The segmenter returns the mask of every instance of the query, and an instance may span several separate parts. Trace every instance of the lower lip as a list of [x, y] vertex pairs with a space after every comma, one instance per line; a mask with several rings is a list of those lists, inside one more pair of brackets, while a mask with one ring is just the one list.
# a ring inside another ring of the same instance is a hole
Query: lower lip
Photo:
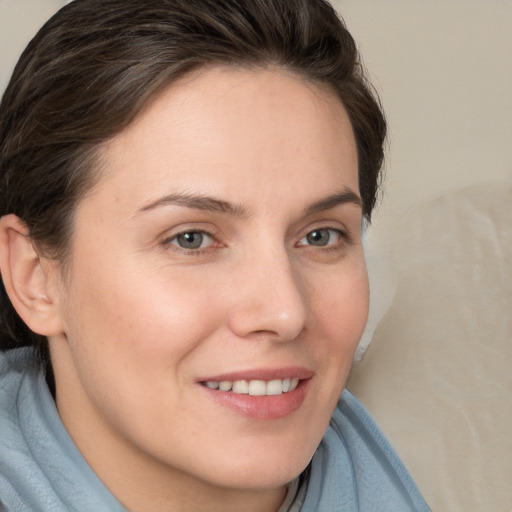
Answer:
[[243, 416], [248, 418], [262, 420], [272, 420], [286, 417], [298, 409], [304, 401], [307, 395], [310, 379], [299, 380], [298, 386], [293, 390], [279, 395], [261, 396], [254, 396], [246, 394], [239, 394], [231, 392], [225, 392], [211, 389], [205, 386], [201, 386], [208, 395], [221, 405], [231, 409]]

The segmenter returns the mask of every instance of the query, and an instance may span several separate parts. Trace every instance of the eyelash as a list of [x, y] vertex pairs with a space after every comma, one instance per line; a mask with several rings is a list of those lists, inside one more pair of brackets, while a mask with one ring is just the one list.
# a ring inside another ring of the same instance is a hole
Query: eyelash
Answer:
[[[200, 256], [207, 252], [215, 242], [216, 238], [214, 234], [206, 230], [202, 229], [192, 229], [188, 230], [185, 230], [175, 234], [172, 236], [165, 239], [162, 243], [164, 247], [174, 246], [174, 250], [178, 251], [186, 256]], [[211, 243], [207, 247], [189, 248], [182, 247], [175, 243], [174, 243], [179, 237], [192, 234], [197, 235], [205, 236], [211, 239]]]
[[[326, 251], [338, 250], [344, 246], [345, 244], [349, 244], [351, 242], [351, 238], [349, 234], [345, 231], [338, 228], [331, 227], [327, 226], [323, 226], [311, 230], [306, 233], [299, 241], [298, 246], [303, 246], [299, 245], [303, 240], [307, 239], [310, 235], [324, 231], [330, 232], [330, 237], [328, 241], [328, 245], [319, 245], [317, 246], [310, 243], [303, 247], [311, 247], [319, 249]], [[338, 241], [335, 243], [329, 243], [333, 232], [338, 236]]]
[[[162, 245], [165, 247], [173, 246], [175, 250], [186, 256], [200, 256], [209, 251], [216, 241], [216, 235], [204, 229], [192, 229], [179, 232], [163, 240]], [[304, 247], [322, 250], [323, 252], [341, 250], [346, 244], [350, 244], [352, 240], [348, 232], [337, 228], [327, 226], [323, 226], [311, 230], [301, 237], [295, 247]], [[181, 237], [187, 235], [198, 235], [205, 236], [211, 239], [210, 243], [207, 247], [189, 248], [182, 247], [175, 242]], [[330, 232], [330, 238], [334, 232], [339, 238], [337, 242], [331, 243], [329, 238], [328, 244], [324, 246], [322, 245], [304, 244], [300, 243], [313, 233], [325, 231]]]

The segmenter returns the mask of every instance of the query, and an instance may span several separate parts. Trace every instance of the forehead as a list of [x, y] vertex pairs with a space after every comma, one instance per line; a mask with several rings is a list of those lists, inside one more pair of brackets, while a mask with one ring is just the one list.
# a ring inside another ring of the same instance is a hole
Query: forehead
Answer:
[[132, 124], [108, 142], [102, 150], [106, 181], [118, 187], [120, 194], [129, 182], [137, 183], [140, 190], [149, 189], [159, 183], [183, 191], [200, 184], [203, 193], [231, 194], [233, 181], [243, 179], [251, 190], [264, 190], [269, 179], [278, 180], [290, 189], [302, 183], [307, 190], [314, 182], [318, 188], [325, 181], [326, 192], [333, 187], [340, 189], [348, 185], [357, 191], [357, 152], [351, 125], [341, 101], [329, 90], [283, 70], [254, 70], [225, 67], [215, 67], [192, 72], [168, 87], [151, 100]]

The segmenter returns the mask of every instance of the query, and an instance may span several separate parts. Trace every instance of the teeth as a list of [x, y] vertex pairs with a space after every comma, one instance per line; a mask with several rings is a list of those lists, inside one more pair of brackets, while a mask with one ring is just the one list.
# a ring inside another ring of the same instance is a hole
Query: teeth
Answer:
[[268, 396], [277, 395], [291, 391], [292, 391], [298, 386], [299, 380], [298, 378], [286, 378], [285, 380], [277, 379], [269, 381], [259, 380], [254, 380], [223, 381], [219, 382], [213, 381], [208, 381], [204, 383], [208, 388], [227, 392], [228, 391], [238, 394], [248, 394], [252, 396]]
[[273, 380], [268, 382], [266, 386], [266, 394], [269, 395], [277, 395], [282, 394], [283, 390], [282, 381], [278, 379], [277, 380]]
[[253, 396], [262, 396], [266, 395], [266, 385], [265, 381], [259, 380], [251, 380], [249, 383], [249, 394]]
[[241, 381], [237, 381], [233, 382], [232, 390], [234, 393], [241, 394], [247, 394], [250, 392], [249, 387], [249, 383], [245, 380], [239, 380]]
[[230, 391], [232, 387], [232, 382], [228, 381], [221, 381], [219, 384], [219, 390], [222, 391]]

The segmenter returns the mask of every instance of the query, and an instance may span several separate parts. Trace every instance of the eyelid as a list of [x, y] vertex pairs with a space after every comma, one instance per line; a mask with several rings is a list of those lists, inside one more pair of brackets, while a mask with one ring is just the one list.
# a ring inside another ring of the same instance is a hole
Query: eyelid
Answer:
[[[338, 244], [339, 240], [342, 236], [339, 231], [331, 228], [318, 228], [310, 231], [303, 236], [299, 241], [297, 245], [300, 247], [311, 247], [315, 248], [322, 249], [328, 248]], [[320, 232], [323, 231], [327, 231], [329, 236], [327, 243], [323, 244], [316, 245], [308, 240], [308, 237], [312, 234], [316, 232]], [[332, 236], [332, 232], [336, 233], [337, 237], [336, 241], [333, 243], [331, 240]]]
[[[219, 236], [217, 230], [213, 229], [209, 229], [202, 226], [184, 226], [182, 225], [176, 228], [168, 230], [159, 238], [159, 245], [167, 249], [172, 250], [184, 255], [199, 255], [208, 251], [218, 243], [218, 247], [224, 246], [219, 240]], [[211, 242], [206, 247], [192, 248], [184, 248], [173, 242], [177, 237], [187, 233], [199, 233], [210, 238]]]
[[208, 233], [204, 231], [194, 230], [195, 231], [190, 230], [184, 231], [176, 234], [168, 240], [168, 243], [172, 244], [181, 249], [186, 250], [194, 251], [206, 248], [202, 246], [195, 248], [189, 248], [181, 247], [178, 242], [179, 237], [188, 234], [192, 234], [199, 235], [203, 238], [202, 242], [205, 242], [204, 238], [209, 239], [209, 245], [214, 242], [214, 237]]
[[353, 237], [348, 229], [344, 226], [336, 223], [336, 225], [330, 224], [324, 224], [320, 222], [316, 225], [311, 225], [307, 228], [303, 230], [297, 243], [298, 247], [312, 247], [320, 249], [325, 248], [323, 249], [333, 248], [336, 244], [331, 243], [325, 246], [316, 246], [309, 244], [300, 244], [300, 242], [306, 238], [310, 234], [315, 231], [327, 230], [334, 231], [338, 233], [341, 241], [340, 243], [351, 244], [353, 241]]

